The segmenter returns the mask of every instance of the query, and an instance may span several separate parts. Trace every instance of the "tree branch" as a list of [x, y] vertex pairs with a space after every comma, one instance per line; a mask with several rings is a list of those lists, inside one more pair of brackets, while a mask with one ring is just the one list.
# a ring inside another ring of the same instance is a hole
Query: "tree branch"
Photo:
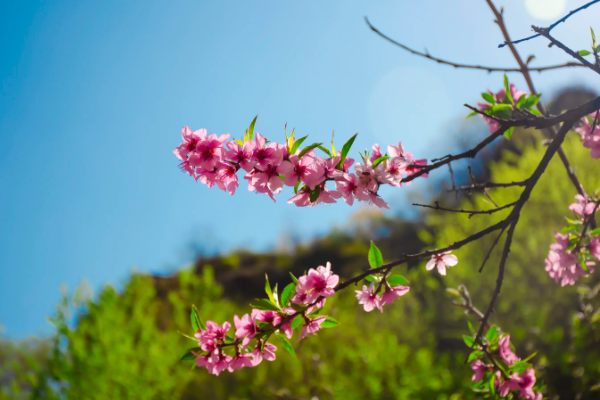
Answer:
[[481, 214], [486, 214], [490, 215], [496, 212], [515, 206], [517, 202], [510, 203], [499, 207], [487, 210], [472, 210], [456, 209], [452, 209], [440, 207], [437, 201], [436, 201], [434, 206], [416, 203], [411, 204], [414, 206], [422, 207], [442, 211], [458, 213], [463, 213], [470, 214], [469, 218], [474, 215]]

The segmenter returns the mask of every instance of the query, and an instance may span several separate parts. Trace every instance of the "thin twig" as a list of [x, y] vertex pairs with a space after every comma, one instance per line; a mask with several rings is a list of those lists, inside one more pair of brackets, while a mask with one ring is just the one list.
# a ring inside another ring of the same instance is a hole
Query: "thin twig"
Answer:
[[[495, 205], [493, 206], [499, 207], [499, 206], [493, 199], [486, 189], [484, 187], [483, 192], [488, 199]], [[476, 185], [476, 181], [471, 169], [471, 168], [470, 164], [468, 167], [468, 171], [471, 181], [472, 185]]]
[[[551, 25], [547, 28], [549, 32], [550, 31], [559, 24], [566, 21], [570, 16], [582, 10], [587, 8], [592, 5], [599, 2], [600, 0], [594, 0], [570, 12], [564, 17]], [[501, 48], [507, 45], [512, 45], [520, 43], [540, 36], [540, 33], [521, 39], [514, 41], [507, 40], [503, 43], [497, 47]]]
[[[526, 186], [527, 180], [521, 181], [515, 181], [508, 183], [501, 183], [489, 182], [474, 184], [475, 185], [456, 187], [454, 190], [459, 191], [464, 190], [468, 191], [473, 190], [480, 190], [488, 188], [502, 188], [520, 186]], [[448, 189], [448, 191], [452, 191], [453, 189]]]
[[584, 58], [576, 52], [572, 50], [550, 35], [550, 34], [547, 28], [543, 28], [532, 26], [533, 30], [546, 38], [552, 43], [550, 44], [559, 48], [568, 54], [582, 63], [586, 67], [600, 74], [600, 67], [597, 65], [591, 63]]
[[[370, 23], [367, 17], [364, 18], [370, 29], [391, 43], [415, 55], [426, 58], [441, 64], [452, 66], [456, 68], [470, 69], [483, 70], [489, 73], [494, 72], [521, 72], [521, 70], [517, 68], [507, 68], [491, 67], [476, 65], [460, 64], [434, 57], [427, 52], [424, 53], [408, 47], [392, 39], [381, 32]], [[543, 67], [531, 68], [530, 70], [539, 72], [570, 67], [580, 67], [581, 65], [577, 63], [567, 63], [563, 64]]]
[[504, 232], [505, 230], [505, 228], [504, 227], [496, 238], [485, 257], [480, 268], [479, 268], [478, 272], [481, 273], [483, 269], [493, 250], [497, 244], [500, 238]]
[[474, 215], [482, 214], [486, 214], [490, 215], [496, 212], [515, 206], [517, 202], [510, 203], [499, 207], [487, 210], [472, 210], [456, 209], [452, 209], [440, 207], [437, 201], [436, 201], [434, 206], [416, 203], [411, 204], [414, 206], [428, 208], [441, 211], [459, 213], [463, 213], [470, 214], [469, 218]]

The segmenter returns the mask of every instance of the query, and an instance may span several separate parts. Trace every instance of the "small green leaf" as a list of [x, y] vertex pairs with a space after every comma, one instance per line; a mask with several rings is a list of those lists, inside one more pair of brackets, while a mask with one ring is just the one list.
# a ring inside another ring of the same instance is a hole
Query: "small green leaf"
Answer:
[[600, 235], [600, 228], [597, 228], [593, 230], [591, 232], [592, 235]]
[[252, 121], [249, 127], [248, 132], [249, 139], [251, 140], [253, 139], [254, 131], [255, 124], [258, 116], [255, 116], [255, 117]]
[[505, 95], [511, 105], [515, 105], [514, 100], [510, 91], [509, 82], [507, 77], [505, 73], [504, 77]]
[[244, 142], [246, 142], [250, 140], [249, 138], [248, 129], [246, 129], [244, 136]]
[[332, 318], [328, 316], [327, 317], [321, 324], [322, 329], [323, 328], [327, 328], [334, 327], [340, 325], [339, 322]]
[[452, 288], [446, 288], [446, 291], [455, 296], [459, 297], [461, 296], [459, 290]]
[[474, 338], [470, 336], [464, 335], [463, 334], [463, 339], [465, 343], [468, 347], [472, 347], [474, 343]]
[[322, 146], [318, 146], [318, 148], [327, 154], [330, 158], [333, 157], [330, 151], [326, 147]]
[[180, 361], [189, 361], [194, 360], [198, 357], [191, 352], [195, 352], [197, 353], [202, 352], [202, 349], [199, 347], [193, 347], [195, 348], [188, 349], [185, 354], [181, 357]]
[[526, 362], [528, 361], [537, 355], [537, 352], [535, 352], [526, 358], [521, 361]]
[[380, 164], [384, 161], [390, 158], [391, 157], [385, 156], [381, 156], [383, 157], [380, 157], [373, 162], [372, 167], [373, 168], [377, 167]]
[[587, 50], [582, 50], [578, 51], [578, 53], [580, 56], [586, 56], [591, 54], [591, 52]]
[[249, 305], [252, 307], [260, 310], [267, 311], [278, 311], [279, 309], [277, 306], [270, 301], [266, 299], [258, 299], [252, 304]]
[[471, 118], [473, 116], [477, 115], [478, 113], [474, 111], [472, 112], [465, 117], [465, 119]]
[[289, 273], [290, 275], [293, 281], [293, 282], [297, 284], [298, 283], [298, 279], [290, 272]]
[[305, 148], [299, 153], [298, 158], [300, 158], [310, 151], [322, 145], [322, 143], [313, 143]]
[[369, 275], [365, 277], [365, 281], [366, 280], [373, 283], [379, 282], [379, 279], [374, 275]]
[[265, 274], [265, 291], [269, 299], [272, 303], [276, 304], [271, 287], [269, 281], [268, 276], [269, 275]]
[[368, 255], [368, 260], [371, 267], [372, 268], [377, 268], [382, 266], [383, 264], [383, 260], [381, 251], [377, 248], [373, 242], [374, 241], [371, 241], [370, 248]]
[[194, 331], [195, 332], [201, 329], [206, 330], [205, 325], [201, 318], [200, 317], [197, 309], [195, 305], [192, 305], [191, 315], [190, 316], [192, 327]]
[[595, 51], [598, 53], [600, 53], [600, 45], [599, 45], [595, 47]]
[[300, 138], [295, 141], [290, 150], [290, 154], [295, 154], [298, 149], [303, 142], [305, 141], [308, 136], [308, 135], [305, 136]]
[[492, 114], [492, 115], [496, 114], [496, 113], [504, 110], [508, 110], [512, 109], [512, 105], [503, 103], [501, 104], [497, 104], [488, 109], [488, 114]]
[[266, 322], [262, 321], [256, 321], [256, 323], [262, 331], [267, 331], [272, 329], [272, 325]]
[[542, 113], [536, 108], [531, 108], [529, 111], [533, 114], [535, 115], [542, 116]]
[[297, 327], [302, 324], [303, 319], [301, 315], [297, 315], [292, 321], [290, 325], [291, 328], [293, 329]]
[[340, 160], [338, 164], [339, 168], [337, 169], [341, 169], [341, 167], [343, 167], [346, 157], [350, 150], [355, 140], [358, 133], [357, 133], [349, 139], [344, 145], [341, 152], [341, 156]]
[[296, 356], [295, 352], [292, 345], [289, 342], [285, 336], [279, 333], [276, 333], [277, 338], [282, 342], [284, 348], [295, 358]]
[[302, 182], [300, 179], [299, 179], [297, 183], [294, 187], [294, 190], [295, 194], [298, 194], [299, 187]]
[[467, 363], [469, 363], [475, 360], [476, 359], [481, 358], [484, 354], [483, 352], [476, 350], [470, 353], [468, 358]]
[[404, 285], [408, 285], [408, 280], [401, 276], [394, 275], [386, 278], [387, 282], [392, 286]]
[[493, 341], [497, 338], [498, 334], [498, 329], [496, 325], [493, 325], [488, 331], [487, 330], [486, 337], [490, 343], [491, 342]]
[[333, 156], [337, 156], [337, 154], [334, 143], [334, 131], [332, 131], [331, 149], [331, 151], [333, 155]]
[[482, 98], [488, 102], [495, 105], [496, 101], [492, 94], [485, 92], [481, 94]]
[[472, 335], [476, 334], [475, 333], [474, 327], [473, 326], [471, 322], [469, 321], [467, 321], [469, 329]]
[[239, 145], [240, 145], [242, 148], [244, 144], [243, 141], [235, 139], [234, 141]]
[[593, 47], [596, 47], [596, 39], [595, 35], [594, 30], [590, 27], [592, 39], [593, 41]]
[[514, 127], [512, 127], [508, 128], [504, 133], [504, 136], [508, 139], [510, 139], [514, 131]]
[[281, 304], [284, 308], [287, 305], [289, 300], [293, 297], [295, 292], [296, 286], [294, 283], [289, 283], [284, 289], [281, 296]]
[[309, 199], [311, 203], [314, 203], [318, 198], [320, 194], [321, 190], [320, 186], [316, 186], [314, 190], [310, 192]]
[[527, 98], [527, 96], [526, 95], [522, 95], [519, 99], [516, 105], [517, 108], [524, 108], [522, 107], [526, 104]]
[[235, 342], [235, 338], [232, 337], [228, 335], [226, 335], [224, 341], [226, 344], [230, 344]]

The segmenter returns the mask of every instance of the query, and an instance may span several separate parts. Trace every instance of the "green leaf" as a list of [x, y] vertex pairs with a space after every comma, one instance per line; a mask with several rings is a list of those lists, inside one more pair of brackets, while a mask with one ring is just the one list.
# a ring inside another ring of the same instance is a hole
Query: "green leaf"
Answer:
[[488, 331], [487, 330], [486, 337], [490, 343], [491, 342], [493, 341], [497, 338], [498, 334], [498, 329], [496, 325], [493, 325]]
[[340, 161], [338, 164], [339, 168], [337, 169], [341, 169], [341, 167], [343, 167], [346, 157], [350, 150], [358, 133], [357, 133], [349, 139], [344, 145], [341, 152], [341, 156]]
[[259, 327], [261, 329], [264, 331], [268, 331], [272, 329], [272, 325], [266, 322], [262, 321], [256, 321], [256, 323]]
[[368, 255], [368, 260], [371, 267], [372, 268], [377, 268], [382, 266], [383, 264], [383, 260], [381, 252], [375, 245], [371, 240], [370, 249]]
[[279, 333], [276, 333], [277, 338], [282, 342], [284, 348], [295, 358], [296, 356], [295, 352], [292, 345], [289, 342], [285, 336]]
[[488, 102], [495, 105], [496, 101], [492, 94], [485, 92], [483, 93], [481, 93], [482, 98]]
[[591, 54], [591, 52], [587, 50], [582, 50], [578, 51], [578, 53], [580, 56], [586, 56]]
[[593, 47], [596, 47], [596, 39], [595, 35], [594, 30], [590, 27], [592, 39], [593, 41]]
[[528, 361], [537, 355], [537, 352], [535, 352], [526, 358], [521, 361], [526, 362]]
[[522, 107], [526, 104], [527, 98], [527, 96], [526, 95], [522, 95], [519, 99], [516, 105], [518, 109], [519, 108], [524, 108]]
[[372, 167], [373, 168], [377, 167], [380, 164], [384, 161], [390, 158], [391, 157], [385, 156], [381, 156], [383, 157], [380, 157], [373, 162]]
[[274, 304], [276, 304], [275, 298], [274, 298], [272, 290], [269, 281], [268, 276], [269, 275], [265, 274], [265, 291], [270, 301]]
[[288, 302], [294, 295], [296, 288], [296, 284], [292, 283], [289, 283], [284, 289], [281, 296], [281, 304], [284, 308], [288, 303]]
[[514, 127], [512, 127], [508, 128], [504, 133], [504, 136], [508, 139], [510, 139], [514, 131]]
[[290, 275], [293, 281], [293, 282], [297, 284], [298, 283], [298, 279], [290, 272], [289, 273]]
[[600, 228], [597, 228], [593, 230], [591, 232], [592, 235], [600, 235]]
[[469, 321], [467, 321], [469, 329], [472, 335], [476, 334], [475, 333], [474, 327], [473, 326], [471, 322]]
[[523, 106], [523, 108], [529, 109], [535, 106], [539, 101], [539, 96], [533, 95], [533, 94], [528, 96]]
[[302, 324], [303, 319], [301, 315], [297, 315], [292, 321], [290, 325], [291, 328], [293, 329], [297, 327]]
[[487, 110], [488, 114], [492, 114], [493, 115], [499, 111], [508, 110], [512, 109], [512, 105], [503, 103], [501, 104], [497, 104], [493, 106]]
[[529, 111], [533, 114], [535, 115], [542, 116], [542, 114], [539, 110], [535, 108], [531, 108]]
[[465, 343], [468, 347], [472, 347], [474, 343], [474, 338], [470, 336], [464, 335], [463, 334], [463, 339]]
[[300, 138], [295, 141], [290, 150], [290, 154], [295, 154], [298, 149], [303, 142], [305, 141], [308, 136], [308, 135], [305, 136]]
[[298, 194], [299, 187], [302, 182], [300, 179], [299, 179], [297, 183], [294, 187], [294, 190], [295, 194]]
[[248, 130], [247, 128], [244, 135], [244, 142], [245, 142], [249, 141], [249, 137]]
[[475, 360], [476, 359], [481, 358], [484, 354], [483, 352], [476, 350], [470, 353], [468, 358], [467, 363], [469, 363]]
[[478, 114], [478, 113], [474, 111], [472, 112], [465, 117], [465, 119], [467, 119]]
[[181, 357], [180, 361], [189, 361], [194, 360], [198, 357], [191, 352], [193, 351], [197, 353], [202, 352], [202, 349], [199, 347], [193, 347], [195, 348], [188, 349], [185, 354]]
[[235, 142], [242, 147], [243, 147], [244, 143], [243, 141], [235, 139], [234, 142]]
[[595, 47], [595, 51], [598, 53], [600, 53], [600, 45], [599, 45]]
[[322, 145], [322, 143], [313, 143], [305, 148], [299, 153], [298, 157], [300, 158], [307, 153], [312, 150]]
[[314, 190], [310, 192], [309, 199], [311, 203], [314, 203], [318, 198], [320, 194], [321, 190], [320, 186], [316, 186]]
[[334, 327], [340, 325], [339, 322], [329, 316], [327, 316], [327, 318], [321, 323], [321, 327], [323, 328], [327, 328]]
[[230, 344], [235, 342], [235, 338], [232, 337], [228, 335], [226, 335], [224, 341], [226, 344]]
[[190, 316], [192, 327], [194, 331], [195, 332], [201, 329], [205, 330], [206, 328], [204, 323], [200, 317], [197, 309], [195, 305], [192, 305], [191, 315]]
[[370, 282], [374, 282], [373, 283], [379, 282], [379, 279], [374, 275], [369, 275], [365, 277], [365, 281], [366, 280]]
[[459, 290], [452, 288], [446, 288], [446, 291], [455, 296], [459, 297], [461, 296]]
[[249, 127], [248, 132], [249, 139], [252, 140], [253, 138], [255, 124], [258, 116], [255, 116], [255, 117], [252, 121]]
[[507, 77], [505, 73], [504, 77], [505, 95], [511, 105], [513, 105], [515, 104], [510, 91], [509, 82]]
[[408, 280], [401, 276], [393, 275], [394, 276], [390, 276], [386, 279], [390, 286], [406, 285], [409, 283]]
[[333, 156], [337, 156], [337, 154], [334, 143], [334, 131], [332, 131], [331, 149], [331, 151]]
[[256, 299], [256, 301], [252, 304], [249, 305], [252, 307], [260, 310], [267, 311], [278, 311], [279, 309], [277, 306], [270, 301], [266, 299]]
[[318, 146], [319, 149], [326, 153], [329, 157], [333, 157], [330, 151], [326, 147], [322, 146]]

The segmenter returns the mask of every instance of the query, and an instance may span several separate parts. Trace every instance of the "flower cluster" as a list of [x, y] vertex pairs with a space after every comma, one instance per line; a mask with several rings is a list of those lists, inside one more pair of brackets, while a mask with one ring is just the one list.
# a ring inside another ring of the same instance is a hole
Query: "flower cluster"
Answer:
[[[531, 364], [518, 358], [511, 347], [510, 340], [510, 335], [499, 334], [497, 326], [492, 326], [482, 339], [484, 347], [479, 346], [469, 355], [470, 366], [474, 373], [472, 377], [473, 387], [480, 390], [488, 390], [493, 393], [498, 393], [500, 397], [505, 397], [512, 393], [514, 399], [518, 395], [520, 399], [533, 400], [541, 400], [543, 396], [540, 392], [542, 386], [536, 382], [535, 371]], [[469, 347], [473, 347], [474, 339], [470, 336], [464, 336], [465, 342]], [[493, 363], [487, 364], [483, 361], [487, 358]]]
[[331, 264], [327, 263], [325, 267], [320, 265], [317, 269], [310, 269], [307, 274], [296, 279], [283, 290], [280, 297], [277, 291], [277, 285], [272, 290], [267, 278], [265, 290], [269, 299], [260, 299], [254, 304], [251, 313], [233, 317], [235, 332], [233, 336], [228, 336], [232, 326], [228, 321], [220, 325], [212, 321], [202, 322], [195, 308], [192, 313], [192, 325], [195, 330], [194, 336], [198, 341], [198, 347], [189, 350], [181, 360], [195, 360], [196, 366], [206, 368], [210, 374], [218, 375], [225, 370], [232, 372], [239, 369], [256, 366], [264, 360], [272, 361], [276, 359], [276, 346], [268, 341], [274, 335], [281, 341], [285, 349], [295, 355], [292, 345], [286, 340], [292, 338], [294, 328], [302, 326], [298, 342], [310, 334], [314, 334], [323, 328], [337, 326], [338, 322], [326, 315], [320, 315], [327, 298], [332, 297], [339, 282], [339, 276], [331, 272]]
[[600, 232], [595, 230], [588, 234], [586, 220], [593, 218], [597, 203], [589, 200], [581, 195], [575, 195], [576, 201], [568, 207], [576, 214], [576, 220], [568, 220], [570, 225], [563, 229], [563, 233], [555, 232], [556, 243], [551, 245], [548, 256], [545, 261], [545, 269], [556, 282], [560, 281], [561, 286], [572, 285], [581, 277], [587, 277], [589, 273], [594, 273], [592, 256], [600, 261], [600, 238], [597, 236]]
[[[518, 90], [514, 84], [509, 84], [506, 75], [504, 78], [505, 87], [496, 93], [490, 91], [482, 93], [481, 96], [486, 102], [478, 102], [479, 109], [490, 115], [503, 119], [511, 119], [514, 113], [524, 109], [529, 113], [540, 115], [542, 114], [534, 107], [539, 101], [539, 96], [533, 95], [527, 95], [527, 92]], [[492, 118], [482, 116], [485, 122], [489, 127], [490, 133], [496, 132], [500, 126], [499, 122]], [[514, 129], [512, 126], [503, 134], [509, 139]], [[469, 115], [469, 117], [478, 114], [474, 112]]]
[[581, 141], [584, 147], [591, 149], [591, 157], [596, 159], [600, 158], [600, 117], [599, 112], [595, 112], [581, 119], [581, 124], [574, 130], [581, 135]]
[[[180, 168], [194, 178], [211, 188], [215, 186], [233, 195], [239, 185], [237, 172], [243, 169], [248, 186], [248, 190], [266, 194], [275, 202], [274, 195], [280, 193], [284, 185], [294, 187], [295, 195], [287, 201], [299, 207], [312, 206], [321, 203], [334, 203], [341, 197], [348, 205], [352, 205], [355, 200], [369, 203], [381, 208], [389, 208], [388, 204], [378, 195], [380, 186], [385, 184], [401, 187], [403, 176], [414, 174], [427, 164], [427, 159], [414, 159], [412, 154], [404, 150], [401, 142], [387, 147], [387, 154], [382, 154], [379, 144], [373, 145], [371, 154], [367, 153], [361, 154], [362, 162], [355, 164], [353, 159], [347, 156], [356, 136], [355, 134], [343, 147], [342, 152], [336, 152], [333, 143], [331, 151], [317, 143], [308, 146], [301, 150], [300, 146], [307, 137], [295, 139], [293, 131], [283, 144], [269, 142], [259, 133], [254, 134], [255, 118], [242, 140], [232, 140], [228, 142], [230, 134], [216, 135], [208, 135], [206, 129], [201, 129], [194, 132], [187, 126], [182, 129], [183, 142], [173, 152], [181, 162]], [[317, 157], [314, 149], [321, 149], [329, 158]], [[335, 182], [335, 190], [326, 186], [327, 181]], [[354, 164], [354, 172], [349, 171]]]

